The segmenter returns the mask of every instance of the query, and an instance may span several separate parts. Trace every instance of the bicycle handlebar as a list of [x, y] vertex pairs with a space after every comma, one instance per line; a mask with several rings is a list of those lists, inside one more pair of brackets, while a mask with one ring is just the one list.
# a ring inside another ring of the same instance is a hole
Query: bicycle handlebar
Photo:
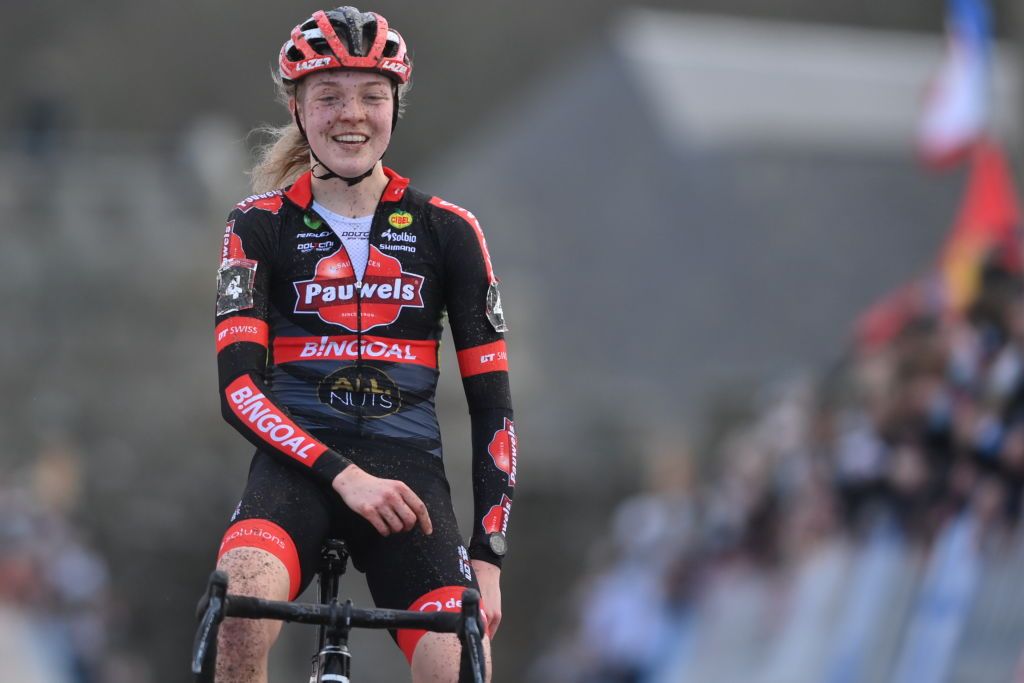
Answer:
[[434, 632], [459, 634], [463, 645], [463, 662], [468, 662], [474, 683], [483, 683], [483, 660], [482, 630], [479, 615], [479, 594], [474, 589], [466, 589], [463, 593], [461, 612], [423, 612], [383, 609], [361, 609], [353, 607], [350, 602], [324, 604], [284, 602], [227, 594], [228, 577], [224, 572], [214, 571], [209, 580], [207, 590], [196, 609], [200, 623], [193, 646], [192, 673], [198, 676], [213, 676], [208, 666], [216, 657], [216, 643], [219, 626], [225, 616], [253, 619], [274, 619], [282, 621], [346, 628], [354, 627], [379, 629], [390, 628], [422, 629]]
[[197, 616], [200, 615], [200, 623], [194, 642], [192, 663], [191, 668], [193, 675], [207, 677], [212, 680], [213, 673], [206, 665], [216, 660], [216, 645], [219, 626], [225, 615], [225, 602], [228, 578], [225, 572], [216, 571], [211, 574], [208, 582], [207, 591], [201, 599], [197, 608]]

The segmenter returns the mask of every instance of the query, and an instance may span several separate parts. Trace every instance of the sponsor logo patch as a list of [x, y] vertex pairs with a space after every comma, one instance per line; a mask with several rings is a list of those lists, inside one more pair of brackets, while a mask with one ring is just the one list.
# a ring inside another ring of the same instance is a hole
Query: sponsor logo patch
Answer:
[[277, 214], [283, 204], [283, 196], [281, 190], [273, 190], [275, 191], [249, 196], [236, 205], [244, 214], [254, 208], [267, 211], [273, 214]]
[[409, 70], [409, 66], [403, 62], [395, 60], [384, 60], [379, 64], [382, 69], [403, 75], [407, 74]]
[[[320, 231], [324, 231], [327, 229], [323, 227], [323, 220], [314, 214], [308, 212], [303, 215], [304, 223], [309, 230]], [[300, 238], [306, 235], [299, 235]], [[319, 236], [317, 235], [308, 235], [311, 236]]]
[[416, 274], [404, 272], [400, 261], [371, 245], [364, 282], [357, 282], [351, 263], [341, 250], [318, 261], [313, 279], [293, 283], [297, 294], [294, 313], [316, 315], [325, 322], [338, 325], [352, 332], [359, 331], [361, 313], [362, 331], [367, 331], [379, 326], [389, 325], [396, 320], [404, 307], [423, 308], [421, 290], [424, 278]]
[[467, 549], [463, 545], [458, 545], [459, 569], [460, 573], [465, 577], [467, 581], [472, 581], [472, 571]]
[[258, 434], [261, 439], [299, 460], [313, 462], [325, 449], [297, 427], [289, 418], [278, 410], [263, 393], [259, 391], [246, 376], [241, 376], [226, 389], [231, 409], [236, 417]]
[[341, 369], [325, 378], [319, 388], [318, 395], [321, 402], [344, 414], [355, 415], [372, 419], [381, 418], [398, 412], [402, 406], [401, 394], [396, 383], [384, 372], [374, 367], [353, 365]]
[[418, 239], [416, 235], [411, 233], [405, 233], [393, 231], [389, 229], [383, 232], [381, 236], [389, 242], [397, 242], [415, 244]]
[[516, 483], [517, 440], [513, 421], [505, 417], [503, 428], [496, 431], [488, 446], [488, 452], [497, 468], [508, 475], [510, 486], [515, 487]]
[[492, 506], [490, 510], [481, 521], [483, 528], [486, 533], [497, 533], [506, 534], [509, 520], [511, 505], [511, 500], [508, 496], [503, 494], [501, 501], [498, 505]]
[[222, 247], [221, 262], [230, 259], [247, 259], [240, 239], [234, 232], [235, 220], [229, 220], [226, 224]]
[[303, 61], [298, 63], [295, 67], [296, 71], [305, 71], [326, 66], [331, 63], [332, 59], [328, 57], [323, 57], [321, 58], [316, 58]]
[[413, 217], [409, 212], [403, 211], [396, 211], [389, 215], [388, 221], [389, 225], [396, 229], [402, 230], [410, 226], [413, 221]]

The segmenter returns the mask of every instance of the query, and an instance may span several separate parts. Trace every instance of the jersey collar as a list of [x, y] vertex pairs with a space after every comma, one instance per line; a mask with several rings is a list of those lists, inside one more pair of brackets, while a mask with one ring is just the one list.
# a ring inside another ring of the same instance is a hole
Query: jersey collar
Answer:
[[[307, 171], [296, 180], [284, 193], [286, 198], [301, 209], [306, 210], [310, 208], [313, 200], [311, 183], [312, 179], [312, 171]], [[409, 184], [409, 179], [401, 176], [390, 168], [384, 167], [384, 172], [388, 179], [388, 183], [381, 197], [381, 202], [396, 202], [401, 200]]]

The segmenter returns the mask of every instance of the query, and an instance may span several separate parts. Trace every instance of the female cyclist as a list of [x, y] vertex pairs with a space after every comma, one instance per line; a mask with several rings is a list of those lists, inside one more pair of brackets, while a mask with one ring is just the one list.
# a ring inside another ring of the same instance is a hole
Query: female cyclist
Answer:
[[[225, 419], [257, 447], [245, 491], [219, 549], [218, 567], [228, 573], [232, 592], [270, 599], [294, 599], [309, 583], [318, 566], [323, 540], [336, 536], [346, 539], [355, 567], [365, 573], [375, 604], [385, 608], [457, 611], [464, 586], [480, 589], [488, 637], [493, 637], [502, 617], [499, 578], [516, 470], [516, 437], [509, 394], [503, 312], [486, 242], [473, 213], [411, 187], [408, 180], [382, 165], [409, 83], [412, 67], [403, 38], [379, 14], [342, 7], [316, 13], [295, 27], [280, 52], [278, 85], [291, 117], [254, 171], [254, 195], [237, 204], [226, 222], [218, 279], [216, 338], [222, 409]], [[467, 550], [457, 529], [444, 470], [434, 401], [443, 318], [448, 317], [472, 419], [474, 524]], [[266, 681], [267, 654], [278, 633], [278, 622], [228, 619], [221, 630], [217, 681]], [[455, 635], [400, 631], [394, 637], [410, 663], [413, 681], [457, 680], [460, 649]]]

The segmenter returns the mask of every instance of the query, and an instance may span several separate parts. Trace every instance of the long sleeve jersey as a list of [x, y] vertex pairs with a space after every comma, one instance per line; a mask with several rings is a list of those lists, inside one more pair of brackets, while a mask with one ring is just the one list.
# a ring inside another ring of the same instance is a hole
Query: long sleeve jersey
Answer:
[[517, 440], [510, 397], [504, 319], [499, 292], [483, 232], [473, 213], [410, 187], [408, 180], [385, 168], [389, 181], [373, 216], [366, 270], [359, 282], [341, 240], [312, 209], [311, 174], [305, 174], [288, 188], [250, 197], [237, 204], [226, 222], [218, 279], [216, 331], [220, 394], [224, 418], [258, 448], [302, 467], [328, 484], [350, 463], [343, 453], [325, 445], [322, 432], [330, 432], [332, 443], [379, 444], [382, 458], [391, 446], [412, 449], [426, 458], [442, 458], [441, 438], [434, 405], [443, 319], [449, 320], [472, 423], [474, 516], [469, 556], [501, 565], [501, 557], [491, 550], [503, 546], [515, 483]]

